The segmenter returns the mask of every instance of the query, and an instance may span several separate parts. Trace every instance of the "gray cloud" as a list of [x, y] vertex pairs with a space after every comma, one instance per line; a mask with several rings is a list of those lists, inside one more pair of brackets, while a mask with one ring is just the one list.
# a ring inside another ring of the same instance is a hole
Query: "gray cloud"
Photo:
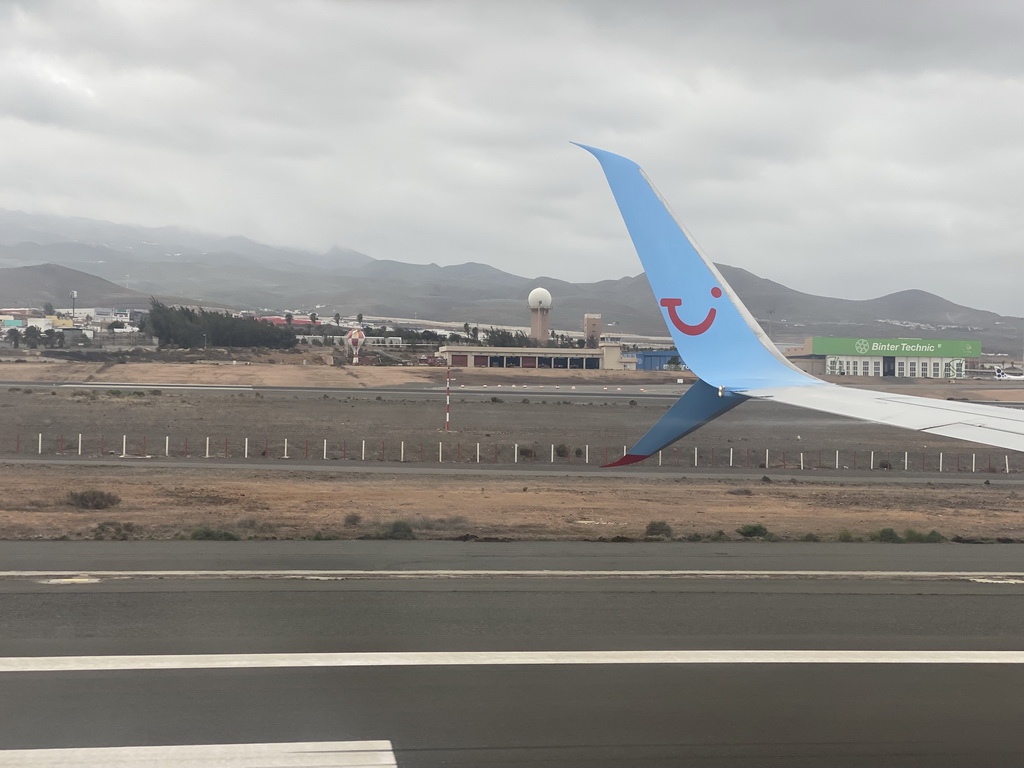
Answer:
[[337, 243], [383, 258], [444, 264], [478, 260], [523, 275], [599, 280], [640, 271], [595, 162], [567, 141], [578, 140], [629, 155], [644, 166], [711, 257], [811, 292], [858, 299], [907, 288], [925, 288], [962, 303], [1022, 315], [1016, 284], [1024, 235], [1017, 209], [1024, 172], [1024, 63], [1019, 52], [1024, 8], [1012, 2], [598, 2], [322, 2], [313, 0], [224, 2], [68, 2], [0, 2], [0, 139], [11, 151], [0, 154], [0, 207], [155, 225], [172, 224], [318, 250]]

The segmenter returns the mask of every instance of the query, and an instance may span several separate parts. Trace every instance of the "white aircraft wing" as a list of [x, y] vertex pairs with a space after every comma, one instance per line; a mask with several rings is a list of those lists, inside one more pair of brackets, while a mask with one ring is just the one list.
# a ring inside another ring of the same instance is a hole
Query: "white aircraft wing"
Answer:
[[769, 400], [842, 416], [921, 431], [933, 434], [1020, 451], [1024, 451], [1024, 410], [973, 404], [964, 402], [862, 390], [823, 383], [819, 386], [778, 387], [744, 390], [740, 394], [755, 399]]

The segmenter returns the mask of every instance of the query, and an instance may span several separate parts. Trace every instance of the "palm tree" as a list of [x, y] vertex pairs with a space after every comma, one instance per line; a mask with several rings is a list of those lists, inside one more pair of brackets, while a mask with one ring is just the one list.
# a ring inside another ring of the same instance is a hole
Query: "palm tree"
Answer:
[[293, 321], [293, 317], [292, 313], [288, 312], [287, 312], [284, 317], [285, 321], [288, 326], [292, 326], [291, 325]]
[[22, 337], [21, 331], [17, 328], [11, 328], [7, 329], [6, 337], [13, 345], [15, 349], [19, 348]]
[[340, 312], [336, 312], [334, 315], [334, 321], [336, 325], [336, 326], [340, 326], [341, 318]]
[[42, 335], [40, 329], [36, 326], [28, 326], [23, 333], [23, 337], [26, 343], [32, 350], [37, 348]]

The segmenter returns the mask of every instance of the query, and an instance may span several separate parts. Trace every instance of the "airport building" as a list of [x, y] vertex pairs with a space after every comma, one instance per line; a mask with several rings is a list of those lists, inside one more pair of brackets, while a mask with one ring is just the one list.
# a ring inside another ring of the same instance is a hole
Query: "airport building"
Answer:
[[907, 378], [964, 378], [969, 367], [976, 367], [981, 354], [981, 343], [975, 340], [883, 339], [822, 337], [807, 338], [803, 349], [793, 350], [788, 353], [794, 363], [812, 373], [840, 376], [900, 377]]
[[450, 366], [464, 368], [507, 368], [540, 370], [549, 369], [576, 370], [635, 370], [636, 358], [622, 354], [621, 344], [601, 343], [597, 349], [530, 347], [499, 347], [450, 345], [440, 347], [438, 354]]

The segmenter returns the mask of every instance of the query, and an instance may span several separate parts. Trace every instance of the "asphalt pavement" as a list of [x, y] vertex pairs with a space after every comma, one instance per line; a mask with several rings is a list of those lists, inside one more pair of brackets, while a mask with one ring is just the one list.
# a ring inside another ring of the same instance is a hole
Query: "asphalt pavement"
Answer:
[[[0, 750], [285, 742], [387, 743], [399, 766], [852, 766], [1017, 765], [1024, 759], [1024, 697], [1024, 551], [1016, 546], [736, 543], [674, 544], [362, 542], [0, 542]], [[0, 765], [14, 764], [16, 753], [0, 751]]]

